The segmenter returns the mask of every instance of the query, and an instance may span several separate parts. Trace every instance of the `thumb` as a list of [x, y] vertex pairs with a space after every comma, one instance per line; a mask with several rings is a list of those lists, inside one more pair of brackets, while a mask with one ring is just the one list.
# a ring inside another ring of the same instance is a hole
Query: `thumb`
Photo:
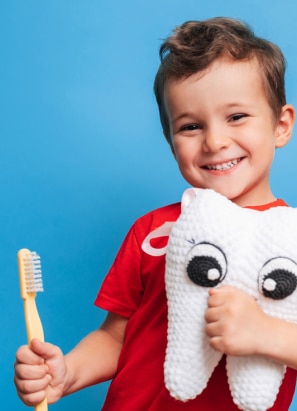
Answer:
[[212, 295], [223, 292], [230, 292], [234, 291], [235, 286], [234, 288], [233, 286], [226, 284], [225, 284], [212, 288], [210, 288], [209, 293], [209, 295]]
[[44, 359], [44, 360], [48, 360], [53, 359], [58, 356], [61, 355], [61, 351], [58, 347], [54, 345], [49, 343], [43, 342], [36, 338], [33, 338], [31, 342], [30, 347], [33, 352]]

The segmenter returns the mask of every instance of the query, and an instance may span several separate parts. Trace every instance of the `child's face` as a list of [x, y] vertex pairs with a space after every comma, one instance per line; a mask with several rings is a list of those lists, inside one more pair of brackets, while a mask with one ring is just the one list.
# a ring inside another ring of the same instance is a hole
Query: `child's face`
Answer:
[[236, 62], [222, 59], [214, 62], [203, 74], [196, 74], [184, 79], [167, 81], [164, 92], [165, 102], [169, 120], [173, 152], [183, 176], [190, 185], [200, 188], [211, 188], [226, 196], [240, 205], [255, 205], [269, 202], [274, 199], [270, 189], [269, 178], [270, 167], [273, 160], [275, 148], [283, 145], [289, 140], [279, 139], [283, 127], [282, 122], [275, 119], [264, 90], [263, 83], [257, 62], [253, 60]]

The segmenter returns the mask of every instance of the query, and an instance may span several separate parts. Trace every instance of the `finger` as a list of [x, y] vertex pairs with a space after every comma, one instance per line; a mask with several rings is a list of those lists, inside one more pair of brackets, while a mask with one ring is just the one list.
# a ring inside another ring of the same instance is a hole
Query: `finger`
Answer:
[[205, 332], [209, 339], [209, 345], [214, 349], [217, 351], [224, 352], [223, 337], [220, 327], [218, 323], [210, 323], [212, 324], [207, 324], [205, 328]]
[[26, 379], [25, 380], [15, 377], [15, 382], [19, 392], [25, 394], [31, 394], [36, 393], [41, 391], [45, 391], [49, 384], [51, 380], [50, 374], [49, 376], [48, 374], [43, 377], [44, 378], [32, 380]]
[[204, 317], [206, 322], [209, 323], [217, 322], [220, 318], [222, 314], [221, 313], [221, 308], [216, 306], [212, 306], [212, 307], [206, 310]]
[[35, 365], [39, 365], [44, 363], [44, 359], [39, 355], [38, 355], [31, 350], [28, 346], [23, 346], [18, 349], [18, 350], [16, 354], [16, 362], [19, 363], [30, 364]]
[[217, 307], [223, 305], [226, 301], [227, 297], [228, 298], [226, 293], [221, 291], [220, 292], [214, 291], [216, 290], [211, 290], [211, 292], [209, 294], [208, 303], [208, 307]]
[[28, 380], [32, 380], [44, 378], [48, 371], [48, 366], [44, 364], [38, 365], [33, 365], [15, 363], [15, 374], [18, 379]]
[[212, 348], [216, 351], [223, 353], [225, 353], [225, 350], [222, 337], [220, 336], [214, 336], [209, 339], [209, 343]]
[[27, 405], [30, 406], [34, 406], [38, 404], [44, 399], [46, 395], [46, 391], [44, 390], [40, 390], [42, 391], [28, 393], [24, 393], [20, 391], [18, 391], [18, 395], [23, 402]]
[[206, 324], [205, 328], [205, 332], [208, 337], [210, 337], [221, 336], [222, 332], [219, 322], [212, 322], [207, 324]]
[[223, 285], [218, 287], [210, 289], [209, 291], [209, 295], [208, 304], [210, 307], [215, 306], [223, 305], [226, 301], [228, 301], [239, 293], [243, 293], [241, 291], [234, 287], [229, 285]]
[[214, 288], [210, 288], [209, 293], [209, 295], [213, 295], [225, 293], [232, 293], [236, 291], [239, 291], [238, 288], [235, 287], [230, 285], [224, 284], [225, 285], [221, 285]]

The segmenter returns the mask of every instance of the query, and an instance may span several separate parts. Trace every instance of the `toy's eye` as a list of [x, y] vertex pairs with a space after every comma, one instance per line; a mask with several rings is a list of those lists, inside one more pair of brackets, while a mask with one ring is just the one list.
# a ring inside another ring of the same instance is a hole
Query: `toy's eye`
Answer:
[[209, 243], [199, 243], [193, 247], [190, 251], [187, 256], [186, 263], [186, 270], [189, 277], [195, 284], [205, 287], [213, 287], [220, 283], [224, 278], [226, 274], [227, 270], [227, 261], [224, 253], [216, 246]]
[[259, 279], [259, 288], [261, 292], [265, 297], [270, 298], [276, 300], [280, 300], [285, 298], [292, 294], [295, 290], [297, 286], [297, 264], [292, 260], [288, 258], [284, 257], [278, 257], [268, 261], [262, 268], [260, 272]]

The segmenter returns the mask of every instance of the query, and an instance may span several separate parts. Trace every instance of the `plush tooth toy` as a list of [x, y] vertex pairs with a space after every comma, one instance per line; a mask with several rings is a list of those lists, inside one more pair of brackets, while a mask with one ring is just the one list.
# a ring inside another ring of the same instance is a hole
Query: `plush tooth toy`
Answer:
[[[237, 287], [255, 298], [265, 313], [292, 322], [297, 323], [297, 209], [286, 207], [276, 207], [262, 212], [237, 206], [226, 198], [212, 190], [189, 189], [184, 194], [182, 202], [182, 213], [172, 227], [166, 253], [166, 271], [165, 276], [168, 305], [168, 340], [164, 367], [165, 383], [172, 396], [179, 400], [186, 401], [194, 398], [204, 390], [213, 371], [223, 355], [212, 349], [205, 334], [205, 323], [204, 316], [207, 306], [209, 288], [227, 284]], [[240, 357], [227, 357], [226, 362], [228, 381], [233, 400], [242, 411], [265, 411], [273, 405], [284, 376], [286, 367], [267, 358], [258, 356]]]

